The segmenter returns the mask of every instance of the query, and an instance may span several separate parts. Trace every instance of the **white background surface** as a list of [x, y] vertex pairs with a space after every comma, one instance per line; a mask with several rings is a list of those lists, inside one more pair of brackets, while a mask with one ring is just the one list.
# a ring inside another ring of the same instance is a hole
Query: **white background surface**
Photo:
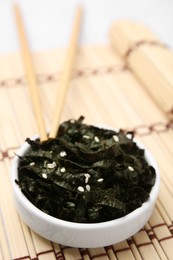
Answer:
[[[76, 6], [78, 2], [83, 5], [84, 11], [80, 40], [80, 44], [100, 44], [108, 42], [108, 32], [111, 22], [120, 19], [133, 19], [140, 22], [143, 22], [151, 28], [160, 38], [160, 39], [173, 48], [173, 0], [79, 0], [16, 0], [21, 9], [31, 49], [37, 51], [66, 46], [68, 40]], [[8, 53], [16, 51], [19, 49], [18, 39], [13, 12], [12, 5], [14, 1], [10, 0], [0, 0], [0, 53]]]

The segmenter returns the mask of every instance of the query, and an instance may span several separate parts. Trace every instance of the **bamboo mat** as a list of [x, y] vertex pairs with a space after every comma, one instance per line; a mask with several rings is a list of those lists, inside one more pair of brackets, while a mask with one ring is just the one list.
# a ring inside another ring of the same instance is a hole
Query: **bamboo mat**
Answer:
[[135, 76], [136, 76], [148, 93], [162, 110], [168, 114], [173, 112], [173, 75], [172, 71], [173, 61], [173, 53], [166, 44], [162, 43], [152, 30], [144, 24], [132, 21], [126, 20], [121, 20], [113, 23], [110, 29], [110, 36], [111, 42], [115, 49], [117, 53], [121, 55], [128, 66]]
[[[158, 163], [161, 174], [161, 184], [159, 196], [153, 215], [143, 229], [127, 240], [117, 244], [102, 248], [85, 249], [73, 248], [53, 243], [48, 241], [36, 234], [25, 225], [15, 211], [9, 177], [11, 164], [14, 153], [24, 141], [26, 137], [30, 137], [37, 134], [37, 128], [25, 77], [20, 55], [16, 54], [0, 56], [0, 181], [0, 259], [33, 259], [85, 260], [92, 259], [123, 259], [151, 260], [164, 259], [173, 259], [173, 176], [172, 172], [173, 158], [173, 122], [168, 119], [163, 110], [159, 108], [145, 89], [133, 75], [126, 65], [110, 46], [100, 46], [90, 47], [86, 46], [78, 50], [76, 62], [73, 70], [72, 77], [62, 116], [61, 121], [71, 118], [77, 118], [81, 115], [85, 115], [85, 122], [91, 124], [99, 124], [119, 128], [123, 128], [135, 131], [136, 135], [152, 153]], [[34, 62], [41, 95], [41, 99], [44, 110], [47, 130], [51, 126], [53, 110], [56, 98], [63, 60], [65, 56], [65, 50], [54, 50], [41, 53], [33, 54]]]

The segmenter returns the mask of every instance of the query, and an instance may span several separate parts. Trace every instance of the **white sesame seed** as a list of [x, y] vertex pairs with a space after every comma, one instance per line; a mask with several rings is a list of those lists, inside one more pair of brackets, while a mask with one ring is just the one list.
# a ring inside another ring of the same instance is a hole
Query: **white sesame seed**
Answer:
[[35, 162], [31, 162], [30, 165], [30, 166], [34, 166], [35, 164]]
[[75, 123], [75, 121], [76, 120], [72, 119], [71, 118], [70, 123]]
[[85, 178], [85, 184], [87, 184], [89, 180], [89, 178]]
[[91, 177], [90, 174], [86, 173], [83, 175], [87, 178], [90, 178]]
[[42, 175], [43, 178], [47, 179], [47, 175], [48, 174], [44, 173]]
[[90, 139], [90, 136], [86, 135], [83, 135], [83, 138], [88, 139]]
[[117, 135], [113, 135], [113, 138], [115, 142], [119, 142], [119, 137]]
[[79, 186], [78, 189], [78, 191], [83, 192], [84, 192], [84, 188], [81, 186]]
[[71, 202], [67, 202], [67, 205], [70, 207], [75, 207], [75, 203]]
[[86, 190], [89, 191], [90, 191], [91, 188], [90, 185], [87, 184], [86, 186]]
[[130, 171], [134, 171], [134, 168], [132, 166], [128, 166], [128, 168]]
[[48, 163], [47, 165], [47, 169], [48, 168], [52, 169], [56, 167], [56, 162], [53, 161], [52, 163]]
[[60, 154], [61, 157], [64, 157], [68, 154], [64, 151], [61, 151]]
[[96, 135], [94, 138], [95, 142], [99, 143], [98, 142], [100, 141], [98, 137]]
[[60, 170], [60, 172], [65, 172], [66, 171], [65, 167], [62, 167]]
[[132, 137], [132, 135], [130, 134], [126, 134], [126, 137], [129, 139], [133, 138]]
[[103, 180], [105, 179], [101, 178], [96, 181], [98, 182], [103, 182]]
[[85, 179], [85, 183], [88, 183], [89, 177], [90, 179], [90, 174], [86, 173], [85, 175], [84, 173]]

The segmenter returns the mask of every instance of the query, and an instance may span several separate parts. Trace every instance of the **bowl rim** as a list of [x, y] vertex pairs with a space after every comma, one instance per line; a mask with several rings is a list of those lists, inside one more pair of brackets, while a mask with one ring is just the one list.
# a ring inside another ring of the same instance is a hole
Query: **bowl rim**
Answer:
[[[155, 204], [159, 191], [160, 185], [160, 174], [157, 163], [148, 149], [140, 142], [134, 138], [134, 140], [139, 148], [144, 149], [144, 156], [148, 163], [155, 168], [156, 176], [155, 182], [150, 192], [150, 196], [147, 201], [142, 204], [142, 206], [134, 210], [128, 214], [122, 217], [115, 219], [103, 222], [95, 223], [82, 223], [72, 222], [60, 219], [52, 216], [42, 211], [38, 208], [31, 202], [27, 198], [22, 192], [18, 184], [16, 184], [15, 180], [18, 179], [18, 173], [17, 169], [19, 162], [19, 156], [23, 156], [25, 152], [29, 149], [30, 145], [25, 141], [16, 153], [12, 163], [11, 174], [12, 184], [15, 195], [18, 199], [23, 204], [33, 212], [35, 216], [39, 217], [43, 220], [55, 225], [59, 225], [62, 227], [66, 228], [88, 230], [92, 230], [100, 228], [105, 229], [109, 227], [125, 223], [129, 221], [135, 217], [135, 218], [147, 209], [150, 205], [150, 203]], [[34, 140], [39, 136], [35, 136], [30, 139]]]

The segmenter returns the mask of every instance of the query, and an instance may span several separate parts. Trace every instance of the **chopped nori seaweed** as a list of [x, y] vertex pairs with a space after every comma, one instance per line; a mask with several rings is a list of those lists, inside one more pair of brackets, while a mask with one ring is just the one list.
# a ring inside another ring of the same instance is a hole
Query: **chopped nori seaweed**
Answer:
[[28, 138], [26, 140], [30, 145], [29, 149], [23, 157], [19, 157], [19, 165], [18, 169], [19, 177], [16, 181], [27, 198], [38, 208], [48, 214], [61, 219], [73, 222], [86, 223], [94, 223], [112, 220], [126, 215], [142, 205], [149, 197], [149, 193], [155, 181], [156, 176], [154, 168], [147, 163], [144, 157], [144, 150], [139, 148], [133, 140], [133, 133], [131, 133], [131, 138], [128, 138], [126, 133], [121, 130], [118, 132], [112, 130], [100, 128], [90, 125], [83, 124], [83, 116], [77, 120], [69, 120], [61, 124], [55, 139], [49, 139], [41, 144], [38, 140], [33, 141]]

